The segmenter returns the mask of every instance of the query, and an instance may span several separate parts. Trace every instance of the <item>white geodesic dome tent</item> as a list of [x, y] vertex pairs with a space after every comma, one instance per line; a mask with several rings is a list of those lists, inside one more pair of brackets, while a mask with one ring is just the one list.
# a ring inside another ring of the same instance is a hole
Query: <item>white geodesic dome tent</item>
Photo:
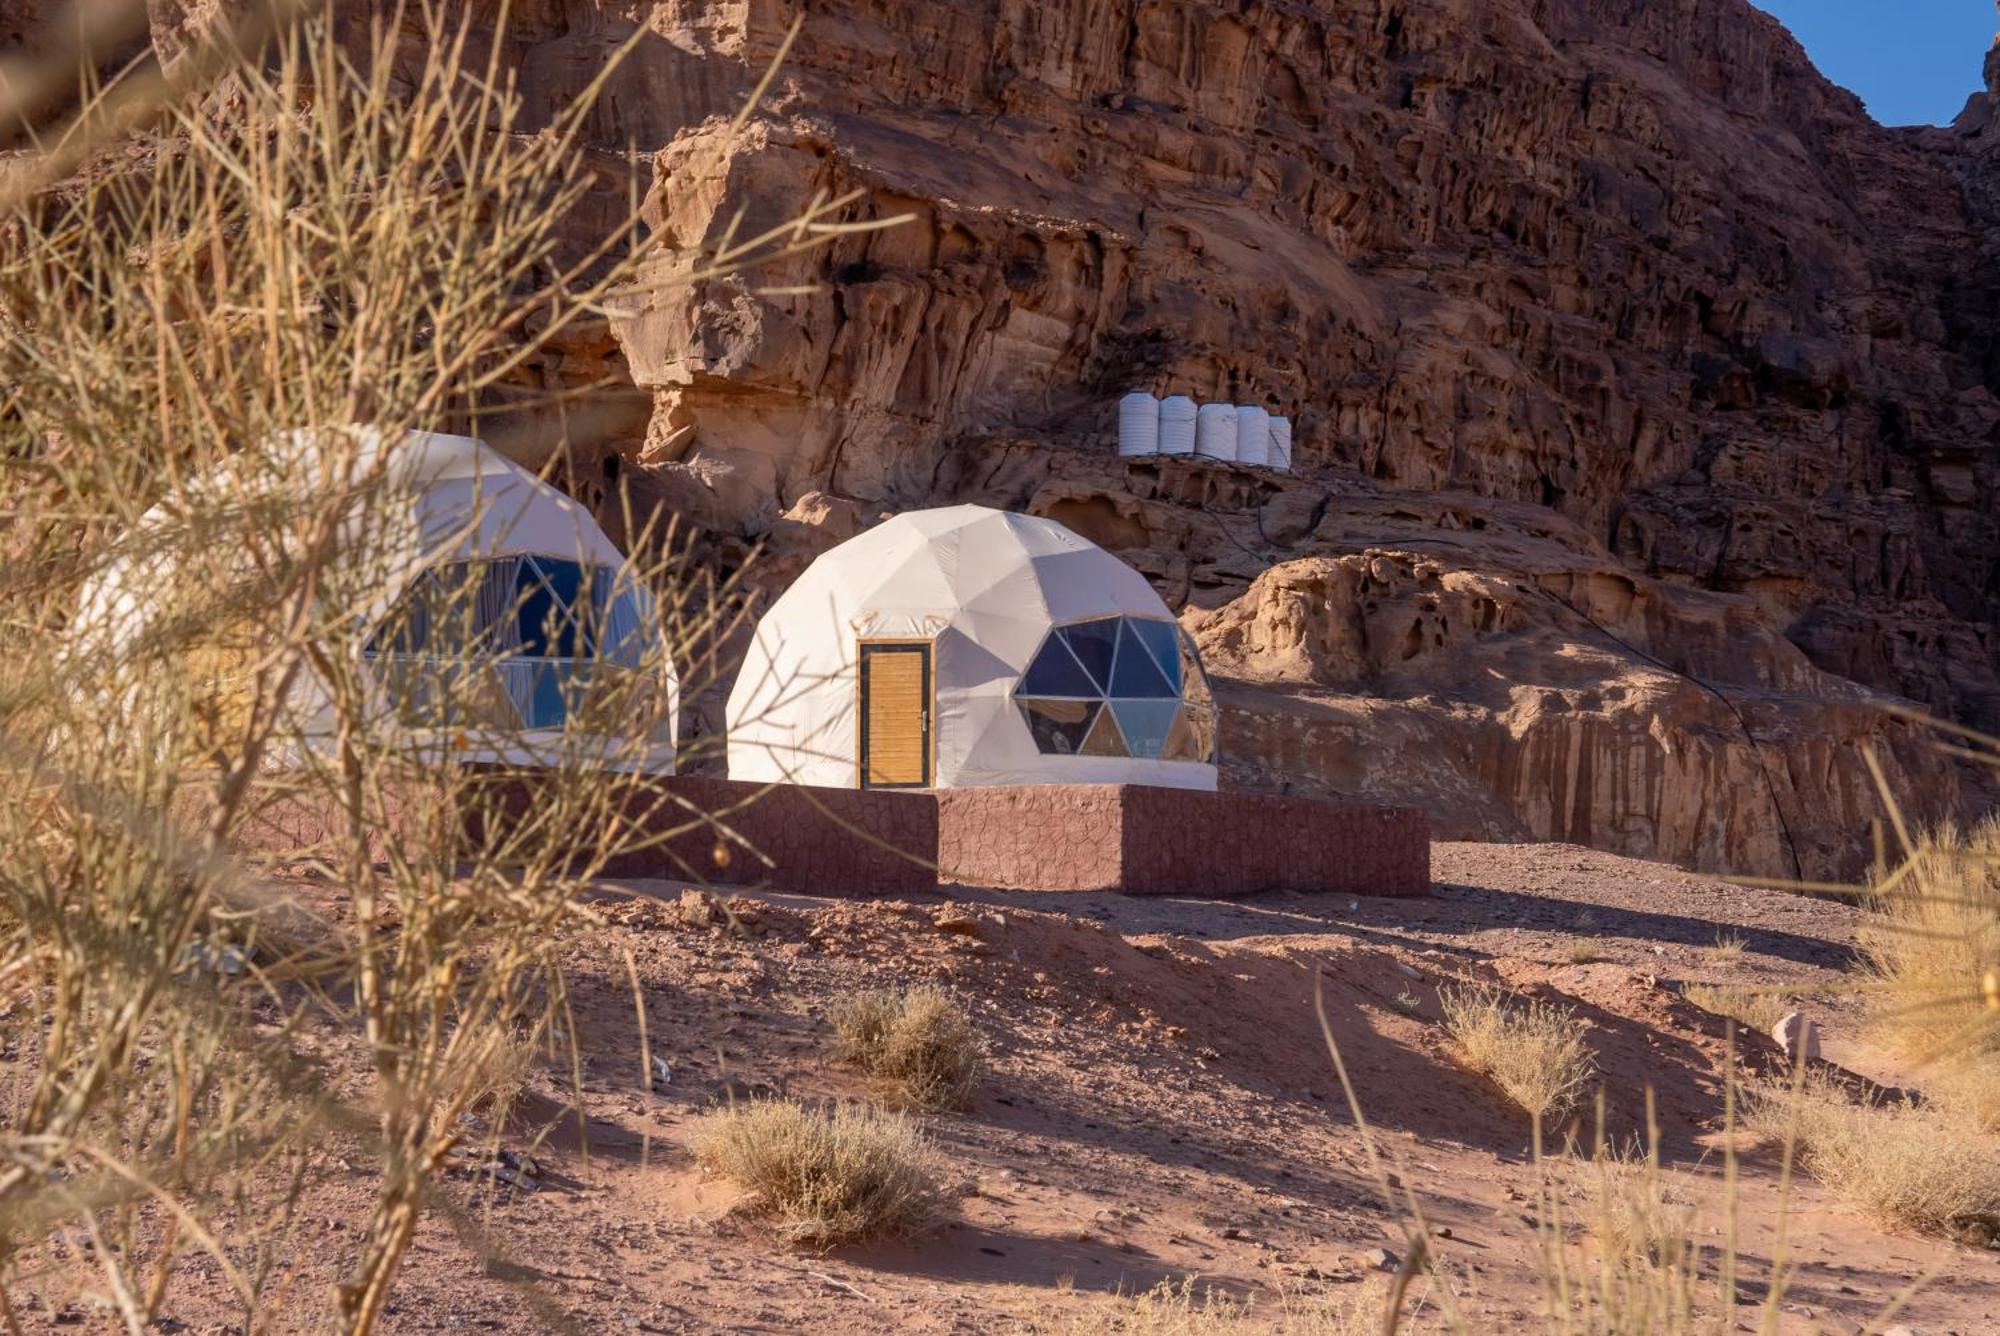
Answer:
[[[678, 697], [653, 596], [582, 505], [470, 437], [418, 431], [387, 443], [375, 431], [357, 428], [352, 449], [328, 450], [306, 432], [282, 437], [231, 463], [227, 477], [198, 478], [145, 513], [124, 556], [103, 569], [84, 589], [72, 634], [73, 650], [116, 665], [178, 602], [172, 553], [204, 496], [282, 508], [290, 498], [353, 494], [340, 519], [339, 570], [329, 576], [357, 620], [359, 666], [374, 698], [369, 725], [385, 742], [430, 749], [463, 762], [521, 765], [587, 762], [596, 754], [623, 768], [665, 773], [673, 768]], [[623, 674], [621, 699], [654, 702], [641, 719], [626, 715], [620, 737], [592, 737], [569, 723], [594, 691]], [[289, 696], [294, 734], [308, 746], [327, 737], [334, 724], [326, 681], [304, 673]]]
[[762, 617], [727, 705], [730, 778], [847, 787], [931, 787], [1056, 783], [1132, 783], [1214, 790], [1215, 708], [1194, 648], [1149, 582], [1123, 562], [1051, 520], [963, 505], [902, 514], [820, 556]]

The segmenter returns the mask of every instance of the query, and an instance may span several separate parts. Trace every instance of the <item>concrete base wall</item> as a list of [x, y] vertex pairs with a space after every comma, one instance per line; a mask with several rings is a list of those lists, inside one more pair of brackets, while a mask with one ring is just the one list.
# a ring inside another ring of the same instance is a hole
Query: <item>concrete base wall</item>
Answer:
[[[934, 890], [942, 882], [1022, 890], [1122, 891], [1135, 894], [1236, 895], [1272, 890], [1370, 895], [1423, 895], [1429, 890], [1429, 822], [1420, 810], [1274, 796], [1125, 785], [1049, 785], [890, 792], [758, 784], [694, 776], [661, 776], [635, 782], [620, 810], [661, 840], [655, 846], [614, 859], [606, 873], [740, 886], [763, 885], [804, 894], [905, 896]], [[300, 855], [314, 849], [335, 826], [334, 812], [295, 798], [271, 806], [244, 830], [242, 843], [261, 852]], [[480, 839], [487, 823], [516, 821], [537, 802], [535, 780], [509, 777], [483, 789], [459, 812], [466, 838]], [[396, 803], [386, 830], [372, 833], [383, 845], [443, 844], [450, 822], [436, 818], [436, 802]]]
[[[635, 794], [626, 808], [656, 835], [671, 835], [652, 847], [615, 858], [605, 871], [614, 877], [653, 877], [743, 886], [764, 885], [791, 892], [824, 895], [907, 895], [936, 889], [937, 807], [930, 794], [760, 784], [691, 776], [655, 776], [646, 781], [650, 794]], [[503, 800], [506, 808], [533, 801], [533, 782], [516, 780]]]
[[1137, 894], [1233, 895], [1272, 890], [1388, 896], [1427, 895], [1430, 883], [1428, 818], [1421, 810], [1254, 794], [1218, 793], [1128, 785], [1060, 785], [943, 790], [938, 793], [940, 877], [948, 882], [1021, 890], [1116, 890]]
[[[693, 776], [619, 777], [630, 790], [615, 806], [659, 843], [612, 860], [605, 872], [614, 877], [650, 877], [735, 886], [765, 885], [786, 891], [824, 895], [908, 895], [936, 890], [937, 808], [931, 795], [761, 785]], [[239, 830], [236, 845], [245, 852], [282, 857], [324, 855], [341, 816], [330, 800], [291, 796], [266, 804]], [[514, 822], [537, 802], [536, 780], [511, 777], [483, 784], [475, 776], [464, 789], [457, 822], [464, 838], [479, 842], [491, 822]], [[381, 862], [392, 845], [407, 851], [450, 844], [453, 822], [436, 815], [437, 805], [412, 795], [392, 803], [385, 828], [369, 831], [370, 857]], [[595, 833], [581, 830], [575, 837], [581, 851]]]

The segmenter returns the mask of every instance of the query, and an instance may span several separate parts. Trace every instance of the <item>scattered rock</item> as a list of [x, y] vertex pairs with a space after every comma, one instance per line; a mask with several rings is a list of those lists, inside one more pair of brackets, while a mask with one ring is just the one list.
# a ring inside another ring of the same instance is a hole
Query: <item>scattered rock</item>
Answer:
[[1796, 1065], [1802, 1060], [1809, 1062], [1821, 1060], [1818, 1026], [1799, 1011], [1794, 1010], [1781, 1019], [1771, 1032], [1771, 1037], [1780, 1045], [1789, 1063]]
[[182, 951], [177, 972], [184, 974], [206, 972], [230, 978], [239, 977], [248, 970], [250, 955], [240, 947], [229, 943], [218, 945], [202, 940], [189, 942]]
[[683, 924], [689, 927], [703, 927], [712, 926], [722, 921], [724, 915], [711, 894], [697, 889], [690, 888], [683, 890], [678, 903], [678, 914]]
[[500, 1148], [489, 1155], [452, 1159], [450, 1167], [467, 1174], [476, 1181], [501, 1184], [521, 1192], [533, 1192], [540, 1187], [541, 1167], [534, 1157]]
[[2000, 1250], [2000, 1212], [1967, 1212], [1952, 1216], [1948, 1222], [1950, 1235], [1957, 1242], [1965, 1246]]
[[1358, 1261], [1362, 1268], [1385, 1272], [1395, 1272], [1401, 1265], [1401, 1259], [1393, 1251], [1378, 1247], [1366, 1251], [1358, 1255]]
[[978, 919], [965, 912], [950, 910], [941, 910], [931, 918], [933, 926], [937, 931], [948, 934], [971, 937], [980, 936], [980, 924]]

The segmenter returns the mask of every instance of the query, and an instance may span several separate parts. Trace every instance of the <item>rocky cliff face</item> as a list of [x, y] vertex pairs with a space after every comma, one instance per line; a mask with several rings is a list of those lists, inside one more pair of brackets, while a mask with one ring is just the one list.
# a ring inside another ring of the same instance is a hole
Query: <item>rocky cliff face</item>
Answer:
[[[632, 386], [589, 423], [582, 453], [621, 453], [634, 489], [695, 519], [725, 546], [773, 534], [781, 579], [830, 534], [893, 508], [972, 498], [1051, 514], [1129, 556], [1182, 608], [1224, 680], [1232, 770], [1244, 783], [1426, 801], [1441, 833], [1573, 839], [1707, 868], [1821, 876], [1858, 867], [1874, 805], [1862, 750], [1872, 746], [1913, 806], [1937, 815], [1964, 798], [1952, 768], [1879, 707], [1894, 699], [1988, 729], [2000, 725], [2000, 268], [2000, 173], [1989, 97], [1951, 131], [1886, 131], [1816, 73], [1779, 25], [1741, 0], [815, 0], [670, 5], [609, 98], [601, 139], [654, 151], [649, 220], [672, 239], [662, 274], [691, 273], [734, 225], [745, 236], [828, 193], [859, 192], [846, 217], [911, 216], [756, 273], [652, 295], [544, 373], [557, 383], [613, 370]], [[1221, 467], [1111, 459], [1112, 400], [1130, 387], [1263, 404], [1294, 418], [1299, 471], [1284, 479]], [[571, 0], [518, 6], [507, 39], [533, 95], [553, 104], [586, 79], [632, 19]], [[731, 114], [801, 10], [804, 26], [777, 88], [745, 130], [723, 143]]]

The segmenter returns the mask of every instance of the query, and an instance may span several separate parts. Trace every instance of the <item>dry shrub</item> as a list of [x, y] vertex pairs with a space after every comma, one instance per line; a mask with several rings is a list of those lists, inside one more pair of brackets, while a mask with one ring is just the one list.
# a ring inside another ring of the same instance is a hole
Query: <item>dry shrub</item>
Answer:
[[1590, 1164], [1589, 1208], [1582, 1223], [1594, 1256], [1581, 1265], [1566, 1253], [1563, 1241], [1553, 1229], [1544, 1234], [1543, 1283], [1553, 1308], [1568, 1309], [1574, 1299], [1584, 1312], [1600, 1314], [1603, 1328], [1615, 1331], [1683, 1331], [1693, 1326], [1699, 1288], [1705, 1277], [1697, 1241], [1698, 1213], [1682, 1183], [1661, 1169], [1656, 1148], [1646, 1153], [1601, 1149]]
[[487, 1115], [496, 1135], [505, 1128], [509, 1116], [534, 1075], [540, 1053], [547, 1041], [543, 1026], [523, 1027], [492, 1025], [469, 1044], [456, 1068], [440, 1078], [440, 1088], [451, 1091], [454, 1103]]
[[1747, 938], [1739, 933], [1725, 931], [1719, 933], [1708, 953], [1712, 961], [1718, 964], [1732, 964], [1740, 962], [1747, 952], [1748, 944]]
[[1585, 1026], [1572, 1007], [1512, 995], [1488, 985], [1445, 986], [1438, 990], [1446, 1030], [1456, 1042], [1470, 1068], [1488, 1077], [1516, 1104], [1544, 1124], [1558, 1121], [1576, 1107], [1597, 1068], [1585, 1036]]
[[[1531, 1219], [1543, 1305], [1541, 1330], [1566, 1336], [1600, 1336], [1641, 1332], [1663, 1336], [1704, 1336], [1735, 1324], [1742, 1276], [1762, 1272], [1758, 1330], [1780, 1329], [1794, 1266], [1782, 1248], [1761, 1258], [1740, 1250], [1740, 1182], [1733, 1132], [1742, 1126], [1738, 1087], [1731, 1080], [1726, 1093], [1720, 1203], [1704, 1202], [1691, 1191], [1691, 1180], [1662, 1171], [1657, 1114], [1651, 1091], [1645, 1099], [1648, 1135], [1643, 1155], [1605, 1148], [1603, 1098], [1598, 1098], [1598, 1153], [1592, 1160], [1550, 1156], [1536, 1143], [1532, 1163], [1538, 1190], [1536, 1215]], [[1451, 1275], [1451, 1255], [1426, 1217], [1422, 1191], [1407, 1165], [1398, 1165], [1372, 1131], [1319, 992], [1314, 998], [1324, 1040], [1378, 1191], [1397, 1219], [1405, 1246], [1432, 1274]], [[1522, 1006], [1511, 1008], [1495, 990], [1461, 986], [1440, 991], [1460, 1033], [1485, 1050], [1490, 1033], [1521, 1029]], [[1491, 1326], [1465, 1314], [1461, 1284], [1435, 1284], [1428, 1294], [1437, 1307], [1437, 1328], [1464, 1336]], [[1403, 1298], [1392, 1287], [1366, 1330], [1392, 1332], [1408, 1329]], [[1545, 1007], [1535, 1028], [1574, 1036], [1578, 1023], [1561, 1007]], [[1589, 1079], [1588, 1060], [1578, 1046], [1563, 1045], [1580, 1081]], [[1907, 1297], [1900, 1294], [1873, 1317], [1869, 1330], [1885, 1327]], [[1092, 1330], [1203, 1331], [1203, 1326], [1125, 1327], [1102, 1325]], [[1790, 1175], [1781, 1177], [1779, 1214], [1791, 1217]]]
[[2000, 973], [2000, 819], [1992, 819], [1964, 837], [1947, 828], [1915, 843], [1907, 863], [1880, 884], [1871, 899], [1879, 917], [1862, 933], [1861, 942], [1872, 987], [1868, 991], [1873, 1027], [1883, 1043], [1904, 1058], [1933, 1065], [1926, 1084], [1933, 1096], [1993, 1128], [2000, 1128]]
[[1968, 1055], [1943, 1059], [1930, 1070], [1924, 1083], [1926, 1095], [1938, 1105], [1972, 1121], [1990, 1133], [2000, 1133], [2000, 1059], [1989, 1051], [1980, 1051]]
[[856, 1064], [897, 1100], [922, 1109], [963, 1108], [984, 1068], [983, 1046], [964, 1008], [949, 992], [928, 986], [905, 991], [871, 990], [838, 1001], [830, 1012], [842, 1058]]
[[693, 1149], [701, 1163], [755, 1195], [755, 1208], [774, 1219], [776, 1233], [787, 1242], [818, 1248], [922, 1232], [940, 1218], [949, 1204], [944, 1163], [922, 1132], [904, 1116], [854, 1104], [823, 1112], [792, 1101], [757, 1101], [708, 1114], [695, 1127]]
[[[1178, 1282], [1169, 1279], [1136, 1296], [1118, 1298], [1096, 1306], [1060, 1326], [1069, 1336], [1106, 1336], [1110, 1333], [1131, 1333], [1137, 1336], [1220, 1336], [1231, 1333], [1283, 1333], [1287, 1336], [1374, 1336], [1384, 1330], [1386, 1279], [1318, 1296], [1285, 1291], [1262, 1297], [1239, 1298], [1212, 1286], [1199, 1286], [1191, 1275]], [[1426, 1321], [1420, 1308], [1405, 1314], [1394, 1330], [1412, 1334], [1441, 1329]]]
[[[226, 1283], [245, 1326], [375, 1327], [424, 1211], [455, 1209], [433, 1186], [469, 1108], [504, 1099], [525, 1055], [506, 1037], [565, 1006], [562, 953], [587, 915], [576, 902], [611, 856], [679, 832], [647, 829], [666, 802], [638, 766], [671, 659], [692, 670], [728, 635], [727, 602], [675, 580], [656, 532], [626, 511], [630, 574], [672, 612], [635, 671], [604, 674], [577, 713], [621, 722], [614, 734], [568, 725], [544, 750], [531, 805], [502, 807], [510, 776], [455, 760], [498, 651], [476, 643], [434, 657], [432, 736], [394, 725], [391, 682], [368, 646], [419, 536], [378, 501], [407, 432], [526, 422], [516, 442], [559, 461], [569, 442], [539, 371], [577, 330], [675, 285], [812, 249], [878, 225], [861, 196], [819, 197], [789, 225], [691, 256], [641, 222], [649, 165], [595, 151], [604, 90], [645, 26], [552, 116], [536, 115], [469, 7], [415, 0], [381, 23], [336, 0], [202, 7], [169, 69], [139, 59], [107, 89], [75, 88], [76, 116], [0, 167], [0, 950], [0, 1008], [35, 1017], [6, 1107], [0, 1198], [0, 1307], [52, 1312], [100, 1282], [127, 1330], [145, 1330], [187, 1276]], [[367, 1160], [374, 1189], [329, 1312], [312, 1313], [285, 1266], [310, 1188], [338, 1171], [333, 1140]], [[238, 852], [272, 806], [297, 802], [320, 814], [327, 838], [286, 874], [336, 889], [352, 910], [331, 918]], [[86, 1232], [99, 1276], [26, 1266], [22, 1245], [60, 1226]], [[189, 949], [226, 923], [251, 952], [245, 973], [185, 968]], [[309, 1058], [332, 1044], [367, 1057], [366, 1088], [328, 1087]], [[307, 680], [324, 702], [299, 706]]]
[[1688, 1001], [1716, 1015], [1733, 1018], [1746, 1027], [1768, 1035], [1790, 1010], [1783, 998], [1769, 991], [1740, 986], [1688, 983], [1683, 986], [1682, 994]]
[[1752, 1093], [1746, 1107], [1746, 1124], [1757, 1133], [1780, 1143], [1791, 1137], [1802, 1168], [1845, 1202], [1884, 1227], [1949, 1234], [1955, 1217], [2000, 1211], [2000, 1147], [1970, 1119], [1946, 1109], [1895, 1101], [1872, 1103], [1855, 1099], [1834, 1080], [1814, 1073], [1796, 1086], [1771, 1086]]

